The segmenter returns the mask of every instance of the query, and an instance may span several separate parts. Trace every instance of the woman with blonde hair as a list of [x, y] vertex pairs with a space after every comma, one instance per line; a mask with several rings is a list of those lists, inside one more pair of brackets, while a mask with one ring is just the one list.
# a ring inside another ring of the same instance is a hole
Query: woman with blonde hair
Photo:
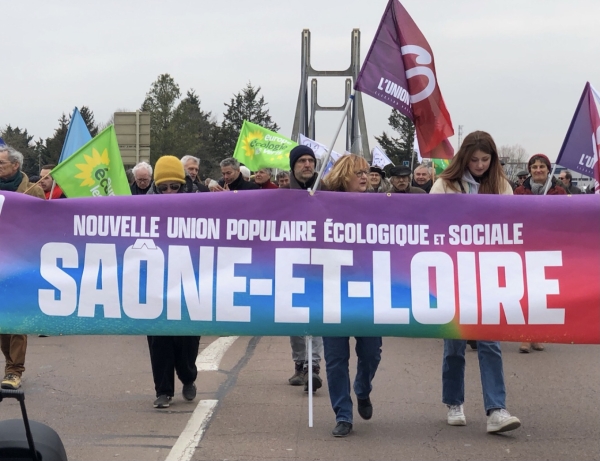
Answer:
[[[495, 143], [488, 133], [481, 131], [476, 131], [466, 136], [459, 150], [449, 166], [440, 176], [429, 193], [498, 194], [512, 195], [512, 188], [503, 171]], [[510, 431], [518, 428], [521, 424], [518, 418], [510, 415], [506, 408], [506, 392], [503, 371], [502, 355], [499, 341], [477, 341], [477, 349], [484, 402], [487, 418], [487, 433], [496, 433]], [[447, 423], [454, 426], [463, 426], [467, 424], [463, 408], [464, 399], [465, 353], [467, 340], [445, 339], [442, 373], [443, 394], [442, 399], [448, 408]]]
[[[332, 432], [334, 437], [346, 437], [352, 431], [353, 415], [353, 404], [351, 396], [350, 377], [349, 370], [350, 344], [349, 337], [323, 337], [324, 351], [329, 392], [331, 404], [336, 416], [336, 425]], [[353, 385], [357, 400], [358, 414], [365, 420], [371, 419], [373, 412], [373, 407], [370, 400], [370, 395], [372, 388], [372, 382], [381, 359], [382, 337], [356, 337], [357, 370]], [[362, 193], [366, 191], [368, 187], [369, 164], [363, 158], [351, 153], [339, 159], [324, 180], [329, 191]]]

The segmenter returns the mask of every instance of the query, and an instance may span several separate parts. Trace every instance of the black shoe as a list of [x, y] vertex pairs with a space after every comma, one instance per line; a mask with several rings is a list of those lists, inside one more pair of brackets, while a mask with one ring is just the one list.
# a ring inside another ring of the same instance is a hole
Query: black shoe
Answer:
[[166, 395], [161, 395], [157, 397], [157, 398], [154, 402], [153, 406], [155, 407], [153, 408], [168, 408], [170, 405], [171, 397]]
[[197, 389], [195, 383], [190, 383], [192, 384], [184, 384], [182, 391], [182, 394], [185, 400], [192, 401], [196, 397]]
[[358, 406], [358, 412], [361, 417], [365, 420], [370, 420], [373, 414], [373, 407], [370, 398], [363, 399], [357, 398]]
[[332, 435], [335, 437], [345, 437], [349, 435], [352, 430], [352, 424], [344, 421], [340, 421], [332, 431]]
[[[312, 379], [313, 393], [317, 390], [322, 387], [322, 379], [319, 375], [320, 369], [320, 367], [313, 367]], [[308, 393], [308, 372], [306, 375], [304, 386], [304, 391]]]
[[473, 340], [467, 340], [467, 344], [471, 347], [472, 350], [477, 350], [477, 341]]

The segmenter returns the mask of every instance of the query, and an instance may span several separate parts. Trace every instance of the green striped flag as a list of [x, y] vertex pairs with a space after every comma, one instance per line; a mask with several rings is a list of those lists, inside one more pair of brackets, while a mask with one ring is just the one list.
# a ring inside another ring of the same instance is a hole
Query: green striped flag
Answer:
[[67, 197], [86, 197], [124, 195], [131, 195], [130, 188], [123, 165], [113, 125], [111, 125], [58, 165], [51, 172], [52, 177], [61, 188]]
[[233, 156], [251, 170], [256, 171], [262, 168], [276, 168], [285, 170], [289, 170], [289, 151], [299, 144], [285, 137], [245, 120], [243, 124]]
[[446, 159], [432, 159], [433, 164], [435, 171], [436, 176], [442, 173], [447, 167], [450, 164], [450, 160]]

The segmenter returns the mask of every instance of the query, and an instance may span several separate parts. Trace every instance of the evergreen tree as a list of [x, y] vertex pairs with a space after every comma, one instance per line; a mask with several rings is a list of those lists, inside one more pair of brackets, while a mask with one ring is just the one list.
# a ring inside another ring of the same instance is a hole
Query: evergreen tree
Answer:
[[86, 106], [81, 106], [80, 113], [92, 137], [94, 137], [98, 134], [99, 128], [95, 121], [93, 112]]
[[5, 129], [0, 131], [0, 136], [5, 142], [7, 144], [23, 154], [24, 158], [23, 164], [21, 168], [28, 176], [37, 175], [39, 172], [39, 167], [42, 159], [39, 156], [35, 146], [30, 146], [34, 136], [28, 134], [27, 129], [21, 129], [18, 127], [13, 128], [10, 124]]
[[55, 129], [54, 135], [51, 137], [46, 139], [45, 143], [37, 142], [37, 148], [40, 152], [41, 157], [44, 159], [41, 163], [45, 164], [50, 163], [57, 164], [65, 141], [68, 130], [69, 120], [65, 114], [63, 113], [59, 120], [59, 127]]
[[232, 157], [244, 119], [275, 132], [279, 131], [279, 126], [272, 120], [263, 96], [258, 97], [262, 87], [254, 88], [250, 82], [241, 91], [232, 98], [229, 104], [225, 103], [227, 110], [224, 114], [224, 119], [217, 136], [218, 140], [216, 147], [221, 158]]
[[[390, 126], [399, 136], [395, 138], [387, 135], [384, 131], [381, 136], [375, 138], [378, 142], [380, 146], [386, 153], [392, 162], [396, 165], [402, 165], [404, 161], [408, 161], [410, 166], [411, 159], [414, 154], [413, 168], [417, 164], [416, 155], [414, 152], [414, 144], [415, 128], [413, 122], [408, 118], [395, 109], [393, 109], [388, 120]], [[391, 165], [385, 168], [388, 170]]]
[[174, 114], [174, 108], [181, 95], [179, 86], [169, 74], [161, 74], [158, 78], [151, 86], [141, 107], [142, 111], [150, 112], [151, 116], [151, 161], [154, 163], [161, 155], [174, 154], [175, 142], [175, 133], [171, 126], [171, 121]]

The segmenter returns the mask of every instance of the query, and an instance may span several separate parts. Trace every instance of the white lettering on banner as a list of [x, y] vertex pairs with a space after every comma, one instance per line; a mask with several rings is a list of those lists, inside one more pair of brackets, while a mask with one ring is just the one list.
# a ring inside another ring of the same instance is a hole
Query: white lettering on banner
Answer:
[[[212, 321], [213, 284], [214, 280], [214, 247], [200, 247], [198, 278], [194, 270], [189, 247], [176, 245], [169, 247], [168, 273], [167, 284], [167, 318], [171, 320], [181, 320], [182, 303], [181, 295], [182, 291], [191, 321]], [[196, 278], [200, 279], [197, 286]]]
[[560, 293], [558, 280], [554, 279], [546, 279], [545, 272], [545, 268], [550, 266], [555, 267], [562, 266], [562, 252], [558, 251], [546, 251], [538, 252], [533, 251], [529, 252], [525, 252], [526, 270], [528, 285], [528, 324], [564, 324], [565, 320], [565, 308], [559, 308], [547, 309], [547, 295], [556, 295]]
[[159, 217], [150, 217], [148, 222], [145, 216], [140, 217], [138, 222], [136, 216], [74, 215], [74, 226], [73, 235], [78, 236], [95, 236], [155, 238], [159, 238], [158, 229]]
[[[77, 248], [69, 243], [49, 242], [40, 251], [40, 275], [52, 287], [37, 290], [40, 310], [46, 315], [112, 318], [155, 319], [165, 314], [168, 320], [181, 321], [184, 302], [191, 321], [213, 321], [226, 322], [251, 322], [251, 306], [235, 304], [236, 293], [273, 299], [275, 323], [310, 323], [310, 310], [322, 305], [322, 324], [342, 324], [342, 295], [348, 285], [348, 296], [352, 298], [350, 287], [360, 283], [367, 287], [359, 296], [373, 301], [374, 324], [410, 324], [411, 316], [417, 323], [431, 325], [447, 324], [458, 316], [460, 324], [500, 325], [504, 318], [509, 325], [533, 324], [538, 325], [565, 324], [565, 308], [548, 307], [548, 296], [560, 294], [559, 280], [546, 278], [546, 267], [562, 267], [561, 251], [526, 251], [524, 258], [517, 252], [456, 252], [456, 259], [444, 252], [416, 252], [410, 261], [396, 260], [391, 268], [392, 251], [372, 251], [372, 281], [342, 280], [343, 270], [354, 266], [354, 250], [306, 248], [275, 248], [274, 278], [250, 278], [250, 285], [258, 279], [270, 286], [274, 283], [274, 294], [269, 290], [248, 291], [248, 277], [235, 275], [238, 264], [252, 265], [253, 248], [200, 246], [197, 267], [188, 245], [170, 245], [165, 253], [149, 239], [141, 246], [138, 241], [124, 250], [120, 272], [116, 245], [92, 243], [85, 244], [82, 268]], [[308, 294], [307, 299], [314, 298], [315, 293], [306, 293], [305, 279], [294, 275], [294, 265], [322, 266], [322, 301], [315, 306], [294, 306], [294, 294]], [[393, 306], [392, 270], [397, 271], [400, 264], [410, 264], [410, 306]], [[524, 312], [526, 291], [528, 313]], [[260, 303], [261, 310], [271, 303]], [[82, 274], [78, 281], [74, 273]]]
[[250, 322], [250, 306], [243, 306], [235, 305], [234, 300], [234, 296], [236, 292], [246, 292], [246, 277], [235, 277], [235, 264], [250, 264], [252, 259], [252, 248], [240, 248], [218, 247], [217, 270], [216, 293], [216, 321]]
[[392, 307], [391, 290], [391, 273], [390, 252], [386, 251], [373, 251], [373, 291], [374, 313], [374, 324], [410, 324], [410, 310], [406, 307]]
[[172, 238], [212, 239], [220, 239], [220, 218], [212, 219], [214, 218], [197, 218], [169, 217], [167, 220], [167, 237]]
[[[142, 319], [157, 319], [163, 311], [163, 304], [162, 297], [164, 289], [164, 252], [159, 248], [150, 249], [146, 246], [135, 248], [131, 246], [126, 249], [123, 259], [123, 279], [128, 281], [122, 285], [122, 301], [123, 311], [129, 318]], [[145, 292], [145, 301], [140, 301], [140, 291]], [[142, 272], [145, 276], [145, 280], [142, 280]], [[146, 289], [140, 290], [141, 285]], [[142, 270], [142, 261], [145, 265]]]
[[432, 58], [429, 52], [420, 46], [414, 45], [406, 45], [400, 48], [403, 56], [409, 54], [417, 54], [416, 63], [421, 65], [406, 70], [406, 75], [407, 79], [421, 75], [427, 77], [427, 85], [423, 90], [416, 94], [410, 94], [410, 100], [412, 104], [414, 104], [426, 99], [434, 92], [436, 85], [436, 78], [431, 68], [425, 66], [423, 65], [431, 64]]
[[[38, 293], [38, 301], [40, 309], [44, 314], [54, 316], [68, 316], [73, 314], [77, 307], [77, 282], [62, 269], [74, 269], [78, 267], [78, 253], [76, 247], [68, 243], [46, 243], [42, 248], [40, 254], [41, 261], [40, 270], [40, 275], [56, 289], [40, 289]], [[62, 260], [62, 267], [59, 267], [59, 260]]]
[[316, 249], [311, 249], [311, 264], [323, 265], [323, 323], [341, 323], [341, 266], [353, 266], [353, 250]]
[[117, 271], [118, 267], [116, 253], [116, 248], [114, 244], [92, 244], [88, 243], [86, 246], [83, 271], [81, 282], [81, 290], [79, 301], [78, 315], [82, 317], [95, 317], [96, 304], [104, 307], [104, 318], [120, 318], [121, 316]]
[[[522, 260], [519, 254], [512, 252], [481, 252], [479, 256], [482, 316], [482, 324], [491, 324], [496, 325], [500, 324], [500, 306], [503, 307], [507, 323], [517, 325], [525, 324], [521, 301], [524, 295], [524, 288]], [[503, 271], [505, 282], [501, 283], [499, 275], [499, 270]]]
[[[411, 295], [412, 313], [416, 321], [422, 324], [445, 324], [451, 322], [454, 318], [456, 309], [455, 302], [454, 277], [444, 276], [450, 274], [454, 275], [454, 265], [452, 259], [448, 254], [441, 252], [422, 252], [415, 255], [411, 261]], [[437, 298], [437, 306], [433, 309], [430, 301], [430, 268], [435, 269], [435, 278]]]
[[293, 306], [293, 294], [301, 294], [305, 293], [305, 278], [293, 277], [293, 266], [296, 264], [310, 264], [311, 260], [310, 249], [299, 249], [277, 248], [275, 252], [275, 306], [274, 321], [277, 323], [309, 323], [310, 317], [310, 308], [307, 306]]
[[523, 223], [513, 223], [512, 227], [508, 224], [492, 223], [494, 224], [456, 225], [451, 225], [448, 229], [449, 236], [448, 243], [451, 245], [509, 245], [513, 244], [518, 245], [523, 244], [522, 233]]
[[428, 233], [429, 225], [379, 224], [367, 224], [363, 232], [363, 223], [349, 223], [335, 222], [331, 219], [327, 219], [324, 223], [324, 242], [331, 243], [383, 244], [397, 244], [401, 246], [408, 245], [429, 245]]
[[247, 241], [259, 240], [264, 241], [316, 241], [315, 231], [316, 221], [284, 221], [278, 222], [274, 220], [262, 220], [228, 219], [226, 235], [227, 240], [232, 240]]

